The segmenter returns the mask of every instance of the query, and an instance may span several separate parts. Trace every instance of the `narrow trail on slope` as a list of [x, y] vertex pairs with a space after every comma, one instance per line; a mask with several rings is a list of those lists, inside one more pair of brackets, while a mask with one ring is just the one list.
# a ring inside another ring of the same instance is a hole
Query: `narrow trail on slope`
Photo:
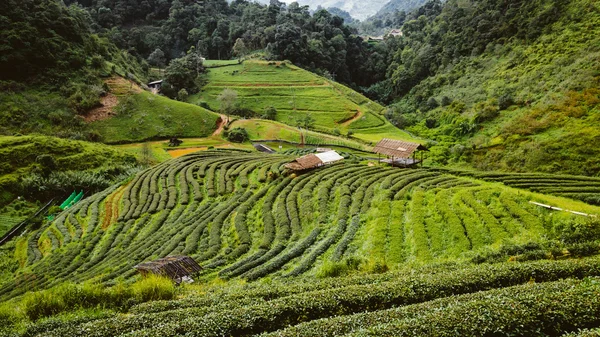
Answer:
[[220, 121], [217, 129], [213, 132], [212, 136], [217, 136], [221, 134], [227, 122], [227, 116], [222, 114], [220, 114]]
[[348, 126], [354, 122], [358, 120], [364, 116], [364, 113], [359, 109], [357, 109], [357, 113], [350, 119], [340, 124], [343, 126]]

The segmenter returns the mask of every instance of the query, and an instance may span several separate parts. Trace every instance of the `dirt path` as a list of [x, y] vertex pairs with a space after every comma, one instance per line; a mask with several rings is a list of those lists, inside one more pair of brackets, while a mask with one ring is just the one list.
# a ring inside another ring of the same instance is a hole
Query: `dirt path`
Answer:
[[343, 126], [348, 126], [352, 123], [358, 120], [364, 116], [364, 113], [359, 109], [358, 109], [356, 114], [350, 119], [346, 121], [341, 124]]
[[224, 128], [227, 123], [227, 116], [222, 114], [220, 116], [220, 121], [217, 129], [213, 132], [212, 136], [217, 136], [221, 134], [224, 129]]
[[101, 98], [101, 106], [93, 109], [88, 112], [84, 117], [85, 122], [89, 123], [95, 121], [107, 119], [115, 115], [114, 109], [118, 104], [118, 100], [116, 96], [112, 93], [108, 93], [108, 94]]
[[143, 92], [142, 88], [132, 81], [119, 77], [112, 77], [104, 81], [111, 90], [106, 95], [100, 98], [101, 107], [100, 106], [89, 111], [84, 117], [85, 122], [89, 123], [110, 118], [116, 115], [114, 108], [119, 104], [119, 97], [123, 97], [131, 94], [135, 94]]

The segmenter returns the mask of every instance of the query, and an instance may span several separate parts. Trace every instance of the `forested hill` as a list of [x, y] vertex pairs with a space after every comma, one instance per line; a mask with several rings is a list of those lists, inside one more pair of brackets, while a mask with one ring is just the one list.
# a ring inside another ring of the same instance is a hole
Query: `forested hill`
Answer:
[[394, 104], [386, 116], [398, 126], [435, 141], [431, 157], [440, 164], [467, 162], [481, 169], [558, 172], [594, 175], [600, 174], [600, 123], [600, 3], [591, 0], [529, 1], [480, 0], [476, 1], [450, 0], [443, 4], [438, 1], [430, 2], [408, 17], [402, 28], [404, 36], [387, 42], [394, 44], [386, 81], [371, 88], [371, 95]]
[[32, 82], [55, 86], [67, 85], [78, 79], [90, 81], [90, 76], [94, 76], [104, 66], [104, 62], [110, 62], [122, 72], [131, 74], [131, 78], [137, 77], [142, 71], [136, 59], [120, 51], [106, 39], [93, 34], [90, 29], [90, 21], [86, 11], [74, 6], [68, 7], [56, 0], [6, 0], [0, 18], [3, 27], [0, 33], [0, 42], [2, 51], [0, 55], [0, 68], [1, 80], [8, 80]]
[[117, 0], [101, 1], [67, 0], [68, 4], [76, 3], [83, 6], [88, 12], [96, 32], [109, 37], [117, 46], [145, 59], [155, 52], [166, 56], [160, 58], [150, 57], [151, 65], [160, 66], [172, 59], [180, 57], [194, 46], [206, 59], [229, 59], [238, 55], [232, 51], [239, 38], [243, 41], [243, 53], [265, 49], [268, 59], [291, 60], [295, 64], [323, 75], [327, 75], [347, 84], [361, 86], [367, 86], [382, 79], [385, 72], [385, 64], [371, 57], [372, 48], [361, 39], [354, 30], [344, 24], [344, 20], [322, 9], [311, 15], [308, 7], [275, 1], [268, 5], [247, 1], [206, 0], [201, 2], [189, 0]]

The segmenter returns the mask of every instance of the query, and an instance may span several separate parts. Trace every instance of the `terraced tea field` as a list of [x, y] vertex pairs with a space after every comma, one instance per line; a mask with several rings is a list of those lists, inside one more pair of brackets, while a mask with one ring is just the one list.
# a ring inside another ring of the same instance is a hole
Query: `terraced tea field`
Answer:
[[352, 130], [356, 138], [371, 142], [376, 141], [384, 137], [388, 138], [410, 140], [412, 137], [391, 125], [383, 116], [384, 108], [360, 94], [344, 86], [311, 73], [293, 65], [283, 62], [246, 61], [242, 64], [237, 64], [216, 68], [210, 68], [208, 74], [209, 83], [203, 89], [201, 94], [192, 96], [189, 102], [196, 103], [204, 101], [214, 110], [218, 110], [220, 105], [217, 98], [226, 87], [237, 92], [240, 106], [261, 114], [266, 107], [272, 106], [277, 109], [276, 121], [295, 126], [298, 120], [310, 115], [315, 120], [314, 127], [315, 131], [325, 131], [329, 133], [336, 129], [345, 134], [348, 130]]
[[[187, 155], [158, 165], [138, 175], [129, 183], [116, 186], [84, 200], [58, 217], [55, 221], [19, 239], [16, 256], [22, 256], [21, 267], [36, 276], [35, 288], [46, 288], [67, 280], [80, 282], [92, 279], [107, 282], [119, 277], [129, 278], [135, 275], [134, 264], [173, 254], [191, 255], [205, 268], [203, 277], [258, 279], [266, 276], [285, 277], [317, 274], [324, 265], [356, 256], [368, 256], [371, 264], [396, 265], [465, 259], [478, 252], [499, 246], [504, 242], [520, 243], [535, 242], [545, 234], [545, 220], [536, 207], [528, 203], [531, 193], [490, 186], [483, 182], [425, 169], [400, 169], [364, 165], [352, 160], [297, 176], [287, 174], [282, 167], [294, 157], [281, 155], [267, 156], [242, 152], [210, 151]], [[3, 285], [0, 292], [4, 298], [19, 294], [27, 289], [16, 280]]]
[[[575, 210], [598, 214], [598, 208], [578, 201], [526, 191], [433, 169], [401, 169], [367, 164], [354, 155], [344, 162], [302, 174], [289, 174], [282, 166], [295, 157], [285, 154], [266, 155], [240, 151], [213, 150], [186, 155], [160, 164], [138, 174], [134, 178], [81, 201], [49, 223], [18, 238], [14, 246], [19, 267], [0, 289], [3, 301], [31, 290], [50, 288], [67, 282], [91, 282], [108, 284], [135, 279], [135, 264], [170, 255], [190, 255], [202, 265], [199, 290], [185, 291], [176, 300], [131, 304], [116, 311], [45, 319], [25, 328], [25, 336], [182, 336], [251, 335], [269, 331], [268, 336], [338, 336], [434, 335], [434, 330], [441, 335], [485, 335], [487, 331], [522, 331], [518, 336], [528, 336], [539, 328], [553, 336], [583, 328], [600, 326], [600, 272], [598, 257], [575, 260], [487, 264], [476, 263], [511, 260], [522, 261], [598, 254], [597, 238], [589, 237], [570, 246], [545, 246], [544, 241], [561, 221], [577, 218], [573, 215], [552, 213], [527, 201], [563, 203]], [[478, 322], [456, 324], [470, 311], [479, 311]]]
[[580, 200], [590, 204], [600, 205], [600, 178], [596, 177], [576, 176], [564, 176], [547, 174], [523, 173], [464, 172], [456, 171], [455, 174], [474, 177], [475, 178], [493, 182], [500, 182], [508, 186], [524, 189], [536, 192], [548, 194]]

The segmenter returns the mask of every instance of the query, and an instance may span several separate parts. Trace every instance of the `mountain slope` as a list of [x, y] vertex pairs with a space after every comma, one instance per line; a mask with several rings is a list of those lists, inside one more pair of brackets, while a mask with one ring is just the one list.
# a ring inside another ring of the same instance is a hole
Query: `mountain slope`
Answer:
[[600, 114], [600, 5], [595, 1], [571, 0], [556, 2], [546, 1], [539, 3], [519, 2], [505, 8], [501, 1], [461, 2], [449, 1], [438, 11], [406, 23], [403, 28], [404, 34], [389, 71], [389, 82], [399, 98], [388, 116], [396, 125], [438, 142], [433, 157], [440, 164], [467, 163], [481, 169], [496, 170], [558, 172], [592, 175], [600, 175], [600, 132], [597, 127]]
[[400, 11], [408, 12], [423, 5], [427, 0], [391, 0], [384, 5], [375, 15], [375, 17], [383, 17], [387, 15], [387, 14], [391, 14], [397, 11], [402, 12]]
[[156, 95], [142, 89], [130, 82], [118, 77], [107, 81], [110, 94], [114, 96], [118, 104], [111, 108], [110, 114], [96, 120], [92, 119], [87, 126], [90, 130], [98, 135], [99, 139], [106, 143], [115, 144], [160, 139], [168, 139], [174, 137], [207, 137], [214, 132], [220, 119], [217, 114], [199, 106], [173, 100], [160, 95]]
[[[215, 112], [222, 106], [217, 97], [227, 89], [233, 90], [237, 95], [237, 100], [241, 113], [245, 110], [249, 110], [249, 117], [261, 116], [265, 108], [274, 107], [277, 111], [275, 120], [294, 126], [298, 126], [334, 134], [346, 134], [351, 130], [355, 138], [374, 143], [384, 137], [411, 140], [409, 135], [391, 125], [383, 116], [384, 109], [381, 105], [342, 85], [285, 62], [250, 61], [239, 64], [216, 68], [208, 68], [208, 83], [199, 95], [190, 96], [190, 102], [198, 104], [208, 104]], [[307, 122], [308, 118], [314, 122]]]
[[[363, 20], [375, 14], [385, 5], [390, 1], [388, 0], [358, 1], [356, 0], [326, 0], [322, 1], [312, 0], [283, 0], [281, 1], [290, 4], [297, 1], [301, 5], [310, 6], [311, 10], [316, 10], [318, 7], [325, 8], [335, 7], [347, 12], [355, 19]], [[270, 4], [270, 0], [260, 0], [259, 2], [266, 4]]]

